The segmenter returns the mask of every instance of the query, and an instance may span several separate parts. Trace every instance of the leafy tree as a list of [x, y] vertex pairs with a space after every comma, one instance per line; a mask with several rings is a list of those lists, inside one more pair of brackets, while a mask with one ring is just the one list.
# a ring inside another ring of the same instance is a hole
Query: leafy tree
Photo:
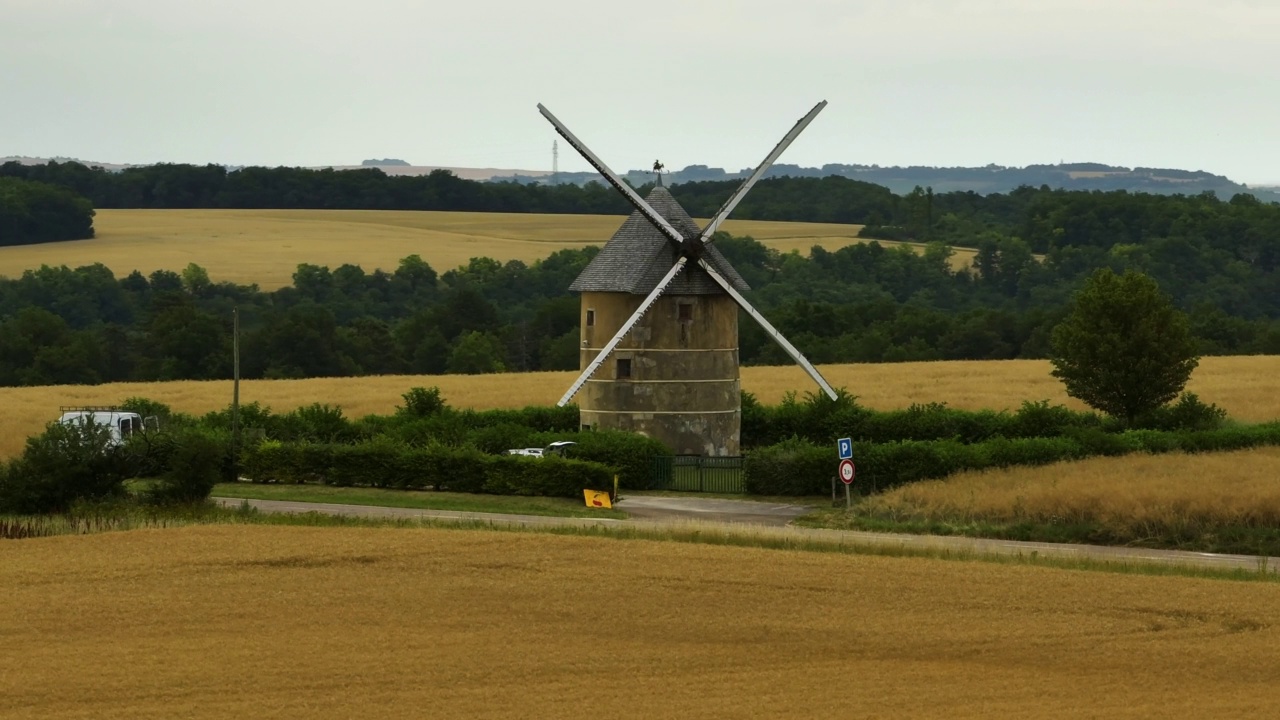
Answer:
[[183, 287], [190, 293], [194, 295], [198, 295], [207, 291], [211, 284], [210, 278], [207, 270], [195, 263], [189, 263], [181, 273], [181, 279]]
[[77, 500], [103, 500], [123, 494], [125, 479], [133, 475], [136, 465], [127, 448], [109, 443], [110, 433], [106, 427], [92, 423], [60, 424], [51, 422], [44, 433], [28, 439], [22, 455], [6, 467], [0, 467], [0, 513], [31, 514], [68, 511]]
[[231, 355], [229, 329], [224, 321], [201, 311], [184, 298], [155, 313], [147, 327], [150, 342], [146, 350], [154, 360], [148, 367], [148, 372], [158, 379], [166, 380], [199, 377], [203, 378], [226, 377]]
[[401, 395], [405, 402], [404, 406], [396, 406], [395, 415], [417, 417], [427, 417], [441, 413], [447, 408], [447, 404], [443, 398], [437, 385], [429, 388], [415, 387]]
[[92, 238], [94, 234], [92, 222], [94, 211], [89, 200], [64, 187], [8, 177], [0, 177], [0, 246]]
[[1052, 333], [1052, 374], [1063, 381], [1069, 394], [1095, 408], [1133, 423], [1136, 418], [1169, 402], [1179, 395], [1199, 360], [1187, 317], [1175, 308], [1153, 279], [1129, 270], [1119, 277], [1106, 267], [1094, 273], [1079, 292], [1068, 317]]
[[434, 289], [437, 281], [437, 274], [419, 255], [414, 254], [402, 259], [394, 273], [394, 277], [408, 286], [411, 292]]
[[502, 346], [499, 340], [491, 335], [471, 330], [460, 337], [449, 357], [447, 367], [448, 372], [458, 374], [477, 374], [503, 372], [505, 368], [502, 359], [503, 355]]

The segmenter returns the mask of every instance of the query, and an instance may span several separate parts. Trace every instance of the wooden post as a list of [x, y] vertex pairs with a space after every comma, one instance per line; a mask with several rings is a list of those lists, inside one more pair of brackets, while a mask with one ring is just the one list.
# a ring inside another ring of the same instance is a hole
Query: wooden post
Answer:
[[235, 480], [239, 480], [240, 419], [239, 410], [240, 361], [239, 352], [239, 330], [238, 307], [233, 309], [233, 388], [232, 411], [232, 449], [233, 469], [235, 476]]

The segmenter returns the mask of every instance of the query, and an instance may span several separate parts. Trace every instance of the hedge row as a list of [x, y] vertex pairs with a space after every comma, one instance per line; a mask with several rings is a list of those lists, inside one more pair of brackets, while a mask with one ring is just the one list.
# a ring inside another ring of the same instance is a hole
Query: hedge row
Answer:
[[[460, 411], [445, 409], [431, 415], [420, 416], [403, 414], [381, 416], [373, 415], [354, 420], [345, 417], [341, 408], [317, 403], [278, 415], [256, 402], [241, 405], [241, 427], [261, 429], [267, 438], [283, 442], [352, 443], [387, 438], [407, 444], [420, 445], [435, 443], [461, 446], [471, 444], [491, 452], [503, 452], [510, 448], [530, 446], [525, 439], [539, 433], [555, 433], [561, 435], [578, 435], [578, 408], [528, 407], [520, 410]], [[198, 421], [201, 426], [228, 431], [232, 428], [231, 410], [227, 408], [207, 414]], [[135, 405], [141, 405], [140, 399], [133, 399]]]
[[[958, 440], [963, 443], [976, 443], [999, 437], [1010, 438], [1061, 437], [1074, 430], [1095, 429], [1116, 433], [1126, 430], [1120, 422], [1094, 413], [1073, 411], [1063, 406], [1051, 406], [1048, 401], [1026, 402], [1016, 412], [968, 411], [949, 408], [939, 403], [916, 405], [901, 411], [874, 411], [856, 404], [852, 397], [844, 395], [833, 402], [820, 394], [799, 402], [792, 395], [776, 406], [762, 406], [748, 393], [743, 393], [742, 446], [762, 448], [795, 436], [818, 444], [833, 443], [838, 437], [850, 437], [875, 443], [908, 441]], [[1214, 405], [1207, 405], [1188, 392], [1179, 401], [1138, 419], [1138, 428], [1161, 430], [1212, 430], [1222, 426], [1226, 413]]]
[[[954, 440], [912, 441], [893, 443], [854, 443], [853, 456], [858, 469], [854, 487], [861, 492], [877, 492], [920, 480], [940, 478], [965, 470], [1044, 464], [1101, 455], [1121, 455], [1140, 452], [1156, 453], [1226, 451], [1266, 445], [1280, 445], [1280, 423], [1183, 432], [1144, 430], [1108, 433], [1096, 428], [1073, 429], [1062, 437], [1030, 438], [995, 438], [969, 445]], [[835, 448], [796, 438], [753, 451], [744, 460], [744, 484], [749, 494], [774, 495], [818, 495], [828, 493], [836, 467]]]
[[541, 458], [486, 454], [470, 447], [457, 448], [438, 445], [415, 447], [384, 441], [351, 444], [329, 443], [284, 443], [268, 441], [246, 451], [243, 460], [243, 474], [256, 482], [302, 483], [315, 482], [338, 486], [360, 486], [402, 489], [429, 489], [459, 492], [513, 495], [580, 497], [584, 489], [608, 490], [612, 487], [613, 469], [599, 463], [551, 457]]

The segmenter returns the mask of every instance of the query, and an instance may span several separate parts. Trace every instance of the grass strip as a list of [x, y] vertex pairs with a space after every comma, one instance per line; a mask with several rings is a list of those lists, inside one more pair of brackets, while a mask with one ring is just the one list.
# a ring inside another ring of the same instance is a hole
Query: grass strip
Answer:
[[794, 520], [797, 526], [819, 529], [850, 530], [918, 535], [953, 536], [1035, 542], [1062, 543], [1263, 556], [1280, 556], [1280, 528], [1235, 526], [1231, 525], [1190, 528], [1163, 528], [1148, 526], [1146, 534], [1138, 535], [1094, 522], [1040, 523], [1026, 520], [1005, 523], [990, 521], [963, 521], [943, 519], [896, 519], [847, 513], [843, 508], [830, 510], [823, 508]]
[[401, 508], [567, 517], [590, 517], [627, 518], [625, 511], [587, 508], [580, 498], [576, 500], [566, 498], [496, 495], [427, 491], [399, 490], [358, 487], [341, 487], [307, 484], [260, 484], [239, 482], [217, 484], [212, 491], [213, 497], [394, 507]]
[[433, 518], [373, 518], [329, 515], [317, 512], [299, 513], [263, 513], [246, 505], [234, 509], [204, 505], [173, 508], [111, 508], [80, 516], [0, 517], [0, 537], [23, 538], [143, 529], [161, 529], [200, 524], [242, 524], [284, 526], [451, 529], [456, 530], [537, 533], [608, 538], [618, 540], [642, 540], [732, 546], [776, 550], [994, 563], [1037, 566], [1069, 570], [1161, 576], [1176, 576], [1223, 580], [1280, 583], [1280, 570], [1261, 557], [1255, 568], [1220, 568], [1153, 561], [1067, 557], [1030, 551], [1008, 554], [961, 549], [913, 547], [866, 542], [844, 538], [814, 538], [779, 528], [756, 527], [728, 528], [718, 525], [687, 524], [660, 526], [627, 523], [526, 525], [485, 520], [452, 521]]

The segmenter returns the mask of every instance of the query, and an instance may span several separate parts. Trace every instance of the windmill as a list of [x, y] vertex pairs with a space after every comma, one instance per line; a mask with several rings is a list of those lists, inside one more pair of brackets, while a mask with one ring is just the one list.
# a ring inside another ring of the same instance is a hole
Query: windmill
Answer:
[[[825, 99], [799, 120], [702, 229], [698, 227], [661, 182], [643, 199], [540, 103], [537, 108], [563, 138], [589, 162], [636, 210], [569, 288], [581, 292], [581, 373], [556, 404], [562, 407], [586, 387], [579, 405], [583, 428], [615, 428], [641, 432], [664, 442], [679, 454], [738, 455], [741, 416], [737, 326], [739, 308], [752, 318], [834, 400], [837, 394], [814, 366], [744, 298], [747, 284], [711, 243], [713, 235], [750, 189], [826, 105]], [[611, 356], [615, 361], [611, 372], [595, 377]], [[600, 347], [595, 342], [607, 335], [610, 339]]]

